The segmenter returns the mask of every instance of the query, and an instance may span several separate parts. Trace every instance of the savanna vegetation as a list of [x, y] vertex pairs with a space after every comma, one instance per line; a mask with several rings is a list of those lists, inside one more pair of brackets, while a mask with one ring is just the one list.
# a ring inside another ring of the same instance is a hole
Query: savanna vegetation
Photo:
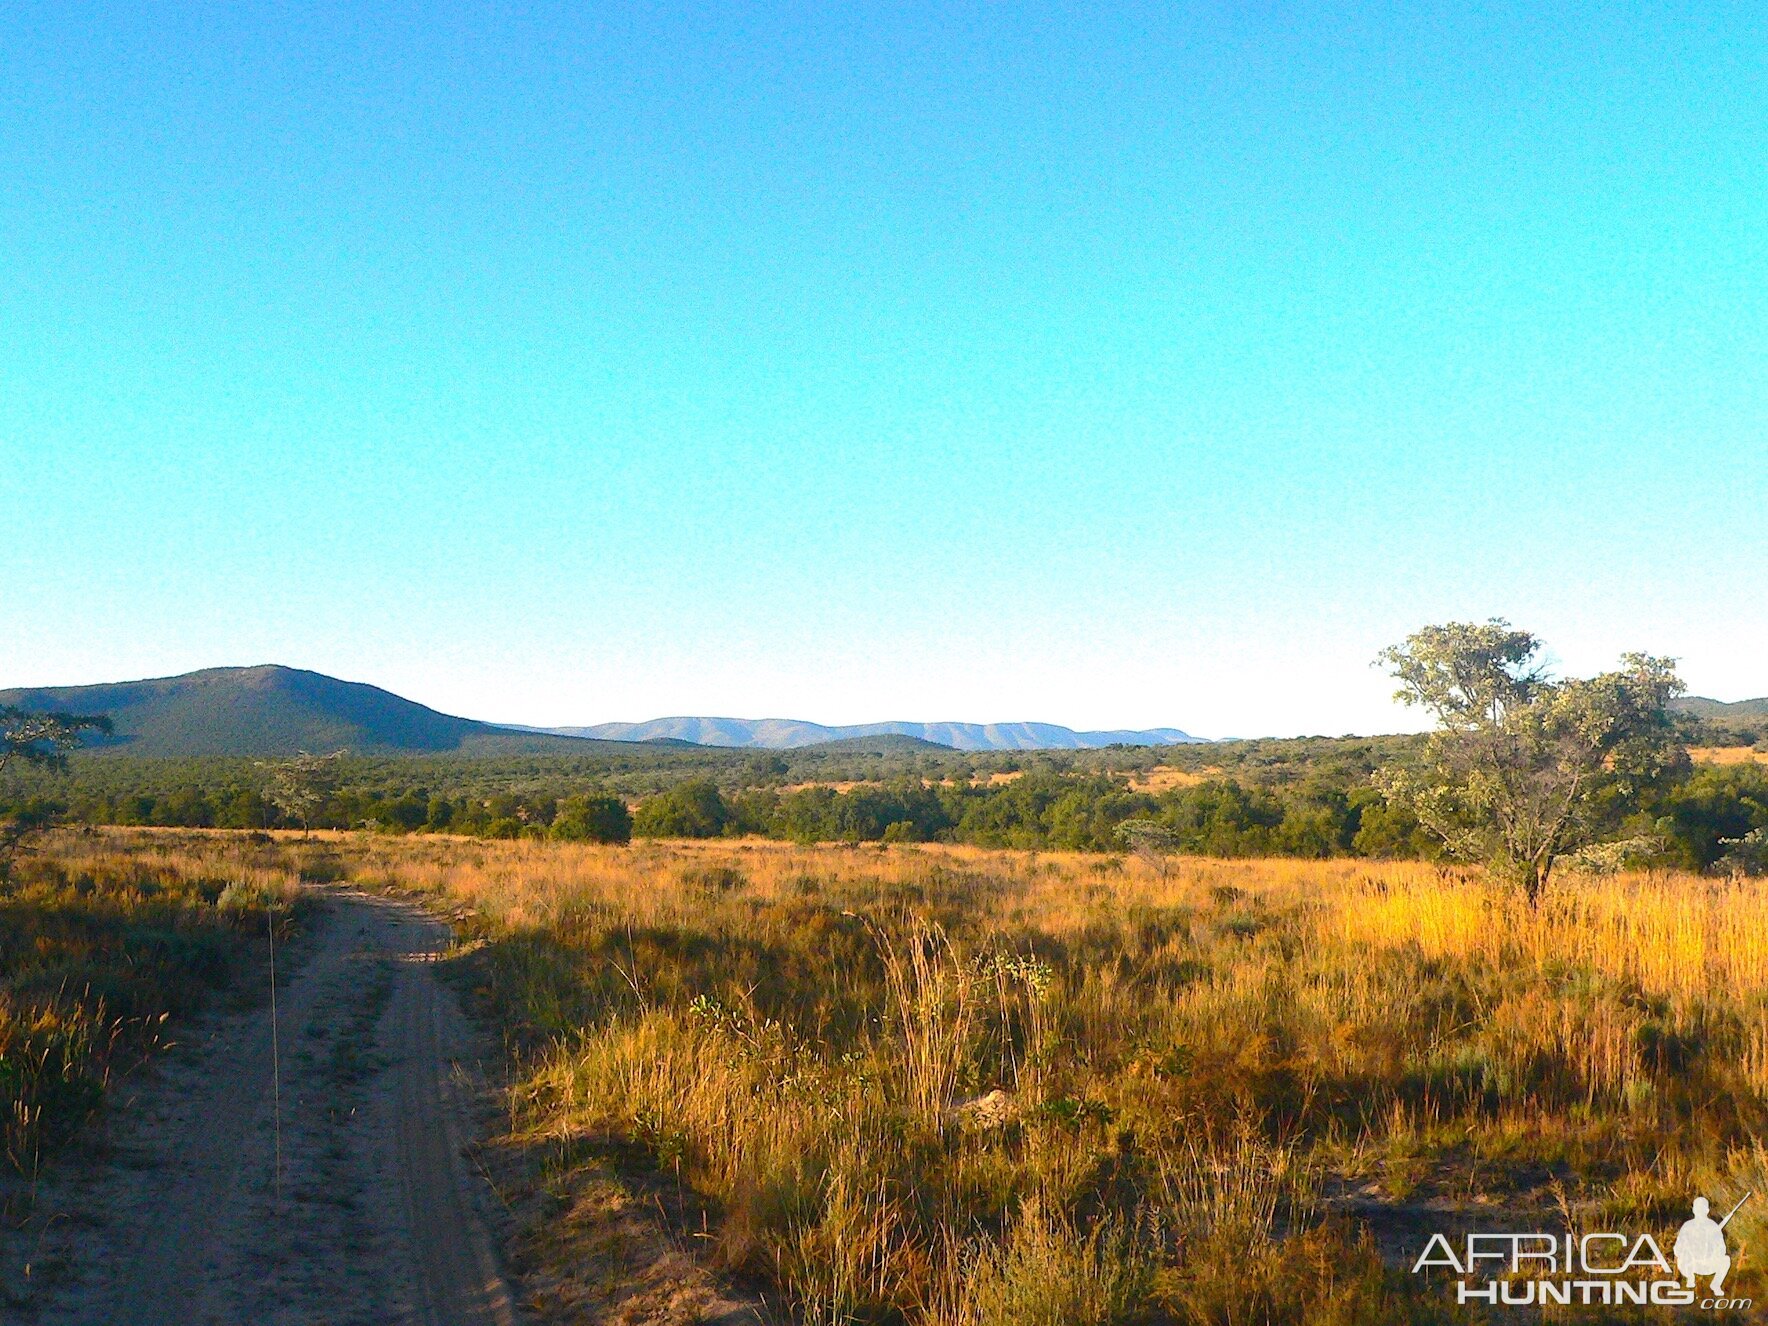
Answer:
[[[783, 752], [642, 747], [578, 756], [352, 758], [343, 752], [272, 761], [142, 759], [94, 752], [60, 773], [17, 769], [0, 782], [0, 821], [246, 828], [301, 827], [618, 843], [641, 838], [765, 837], [798, 842], [939, 842], [1042, 850], [1117, 851], [1135, 841], [1208, 856], [1458, 860], [1482, 862], [1538, 893], [1562, 857], [1607, 843], [1611, 862], [1693, 870], [1754, 868], [1768, 836], [1768, 759], [1754, 759], [1761, 732], [1676, 710], [1680, 684], [1669, 661], [1630, 655], [1621, 669], [1586, 679], [1552, 679], [1539, 665], [1540, 641], [1501, 622], [1428, 627], [1384, 655], [1406, 698], [1437, 721], [1431, 735], [1231, 742], [1149, 749], [965, 754], [898, 737]], [[1683, 753], [1692, 744], [1706, 756], [1696, 764]]]
[[[205, 873], [182, 862], [152, 860], [137, 854], [80, 849], [90, 834], [66, 836], [55, 853], [33, 851], [54, 817], [35, 802], [0, 817], [0, 1160], [0, 1225], [18, 1220], [26, 1211], [44, 1157], [101, 1109], [113, 1075], [155, 1051], [170, 1020], [190, 1013], [248, 969], [294, 921], [299, 875], [257, 864]], [[110, 729], [104, 716], [40, 715], [0, 705], [0, 773], [19, 766], [55, 775], [83, 732]]]
[[[236, 967], [250, 956], [249, 936], [262, 934], [268, 947], [279, 895], [262, 879], [233, 872], [223, 879], [155, 869], [129, 857], [111, 857], [75, 868], [31, 854], [31, 843], [46, 831], [50, 817], [35, 806], [0, 819], [0, 1159], [0, 1221], [14, 1221], [27, 1206], [43, 1155], [71, 1135], [99, 1109], [113, 1071], [153, 1049], [168, 1018], [193, 1010], [206, 994], [227, 984]], [[110, 726], [105, 718], [37, 715], [0, 705], [0, 772], [16, 764], [57, 772], [82, 732]]]
[[[457, 975], [481, 1011], [503, 1028], [510, 1051], [509, 1141], [534, 1157], [546, 1195], [528, 1261], [606, 1258], [587, 1195], [615, 1182], [693, 1193], [704, 1223], [674, 1233], [808, 1322], [1380, 1322], [1469, 1319], [1435, 1280], [1406, 1273], [1407, 1237], [1468, 1214], [1560, 1211], [1577, 1227], [1673, 1232], [1693, 1191], [1725, 1204], [1768, 1185], [1768, 883], [1660, 871], [1599, 876], [1563, 870], [1532, 905], [1523, 890], [1483, 872], [1414, 863], [1259, 861], [996, 851], [957, 846], [683, 841], [610, 846], [327, 833], [305, 838], [115, 830], [57, 836], [39, 865], [65, 876], [286, 880], [308, 872], [429, 897], [461, 918]], [[1735, 1218], [1734, 1242], [1760, 1248], [1768, 1226], [1752, 1202]], [[1762, 1285], [1746, 1259], [1732, 1288], [1761, 1298]]]
[[[1423, 1224], [1556, 1209], [1569, 1228], [1672, 1229], [1695, 1191], [1725, 1205], [1768, 1188], [1767, 768], [1753, 759], [1692, 765], [1669, 663], [1639, 655], [1597, 678], [1555, 680], [1536, 667], [1538, 641], [1495, 622], [1426, 629], [1387, 655], [1406, 693], [1438, 720], [1429, 736], [1235, 751], [1193, 771], [1124, 751], [1066, 754], [984, 771], [912, 748], [838, 754], [845, 761], [928, 760], [886, 776], [793, 783], [795, 755], [724, 753], [741, 767], [714, 777], [702, 755], [635, 798], [611, 783], [467, 793], [367, 782], [348, 758], [310, 757], [254, 768], [257, 822], [301, 826], [278, 834], [63, 828], [5, 879], [0, 1030], [14, 1172], [96, 1107], [110, 1062], [248, 948], [242, 938], [303, 877], [432, 897], [455, 918], [464, 945], [452, 967], [509, 1047], [509, 1144], [538, 1159], [547, 1200], [520, 1255], [550, 1285], [576, 1260], [608, 1255], [595, 1213], [612, 1185], [650, 1192], [673, 1236], [804, 1323], [1398, 1322], [1449, 1319], [1444, 1287], [1398, 1260]], [[98, 761], [73, 769], [65, 805], [97, 820], [90, 783]], [[1759, 1248], [1768, 1228], [1760, 1203], [1738, 1213], [1733, 1238]], [[1731, 1292], [1762, 1295], [1758, 1269], [1741, 1260]], [[617, 1273], [597, 1291], [610, 1307], [625, 1291]], [[38, 830], [51, 814], [17, 800]]]
[[[804, 1318], [829, 1322], [1396, 1321], [1431, 1315], [1442, 1293], [1383, 1265], [1383, 1240], [1432, 1218], [1426, 1207], [1564, 1208], [1582, 1229], [1604, 1222], [1673, 1229], [1694, 1190], [1734, 1200], [1768, 1181], [1768, 932], [1763, 884], [1668, 874], [1561, 878], [1535, 905], [1502, 879], [1412, 864], [1180, 861], [931, 848], [802, 848], [680, 844], [620, 851], [515, 847], [385, 854], [379, 882], [472, 903], [484, 926], [481, 989], [520, 1047], [513, 1125], [554, 1155], [561, 1202], [598, 1148], [634, 1145], [717, 1204], [711, 1254], [782, 1288]], [[1758, 1210], [1735, 1231], [1746, 1244], [1768, 1234]]]
[[186, 860], [95, 847], [91, 834], [63, 833], [51, 846], [0, 862], [0, 1147], [0, 1222], [22, 1217], [42, 1162], [102, 1108], [113, 1077], [154, 1053], [176, 1023], [213, 998], [257, 989], [273, 923], [285, 940], [297, 922], [296, 872], [264, 861], [227, 863], [207, 857], [201, 869]]
[[[810, 752], [713, 751], [678, 770], [664, 766], [637, 778], [609, 775], [593, 762], [546, 758], [473, 762], [447, 757], [341, 758], [334, 785], [309, 815], [312, 827], [498, 838], [551, 837], [620, 842], [629, 832], [724, 837], [759, 835], [793, 841], [929, 841], [1033, 849], [1116, 851], [1125, 846], [1116, 828], [1128, 819], [1156, 818], [1171, 828], [1182, 850], [1225, 856], [1433, 858], [1442, 848], [1409, 808], [1393, 804], [1371, 780], [1377, 769], [1418, 749], [1418, 738], [1321, 739], [1134, 750], [992, 754], [901, 752], [816, 759]], [[65, 776], [25, 770], [0, 779], [0, 818], [100, 824], [257, 829], [301, 826], [271, 803], [266, 769], [246, 760], [155, 760], [75, 755]], [[1606, 807], [1616, 837], [1646, 840], [1655, 864], [1703, 870], [1727, 855], [1726, 841], [1768, 826], [1768, 763], [1738, 758], [1723, 764], [1700, 761], [1679, 777]], [[1713, 751], [1750, 753], [1747, 747], [1723, 746]]]

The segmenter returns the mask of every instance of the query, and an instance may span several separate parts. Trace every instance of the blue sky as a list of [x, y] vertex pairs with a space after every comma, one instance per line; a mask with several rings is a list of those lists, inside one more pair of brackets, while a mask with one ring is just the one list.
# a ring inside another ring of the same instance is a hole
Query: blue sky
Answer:
[[374, 682], [451, 711], [519, 722], [582, 722], [681, 713], [1178, 725], [1207, 735], [1372, 730], [1408, 725], [1370, 659], [1425, 621], [1503, 615], [1544, 635], [1569, 670], [1595, 670], [1632, 647], [1679, 656], [1693, 690], [1732, 699], [1768, 691], [1768, 18], [1758, 7], [1170, 5], [1106, 15], [1089, 6], [68, 5], [12, 6], [0, 18], [0, 462], [12, 492], [0, 540], [0, 685], [86, 682], [274, 660]]

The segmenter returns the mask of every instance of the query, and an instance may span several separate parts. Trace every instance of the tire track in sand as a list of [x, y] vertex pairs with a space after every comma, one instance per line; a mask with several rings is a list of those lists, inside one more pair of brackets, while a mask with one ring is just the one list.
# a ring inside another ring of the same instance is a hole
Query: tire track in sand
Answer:
[[448, 943], [447, 927], [405, 904], [346, 890], [327, 890], [307, 956], [280, 992], [283, 1165], [277, 1184], [271, 1088], [270, 1014], [267, 1008], [216, 1020], [200, 1049], [176, 1054], [112, 1120], [110, 1147], [117, 1161], [73, 1177], [51, 1198], [77, 1234], [67, 1252], [74, 1271], [27, 1311], [34, 1322], [148, 1326], [251, 1322], [335, 1326], [422, 1322], [422, 1326], [512, 1326], [517, 1319], [482, 1210], [490, 1194], [464, 1159], [473, 1092], [460, 1069], [472, 1062], [473, 1038], [453, 996], [435, 977], [435, 959]]

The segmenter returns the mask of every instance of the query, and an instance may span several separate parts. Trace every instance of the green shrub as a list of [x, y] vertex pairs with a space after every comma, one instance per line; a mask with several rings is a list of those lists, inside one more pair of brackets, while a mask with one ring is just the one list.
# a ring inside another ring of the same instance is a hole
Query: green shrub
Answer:
[[614, 796], [594, 794], [567, 797], [559, 803], [550, 831], [553, 837], [569, 841], [621, 844], [628, 844], [633, 834], [633, 817], [625, 802]]

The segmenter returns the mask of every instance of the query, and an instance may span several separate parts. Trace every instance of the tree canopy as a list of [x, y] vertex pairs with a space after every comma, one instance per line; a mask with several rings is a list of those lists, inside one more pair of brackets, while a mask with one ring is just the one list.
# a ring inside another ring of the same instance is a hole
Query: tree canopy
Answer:
[[1541, 641], [1497, 618], [1483, 624], [1457, 623], [1426, 627], [1380, 655], [1401, 685], [1396, 698], [1429, 711], [1438, 723], [1418, 759], [1385, 767], [1378, 782], [1391, 801], [1404, 806], [1457, 857], [1485, 862], [1537, 898], [1545, 888], [1560, 857], [1597, 841], [1613, 824], [1615, 807], [1642, 787], [1687, 770], [1687, 756], [1668, 705], [1683, 689], [1672, 660], [1639, 653], [1624, 655], [1622, 668], [1585, 679], [1554, 679], [1540, 660]]
[[111, 732], [112, 725], [109, 717], [33, 712], [10, 706], [0, 706], [0, 772], [15, 761], [53, 767], [63, 765], [67, 752], [77, 746], [83, 733], [88, 731]]
[[[64, 766], [67, 752], [76, 747], [85, 731], [109, 732], [112, 726], [108, 717], [32, 712], [12, 706], [0, 706], [0, 772], [15, 763], [58, 769]], [[30, 803], [0, 817], [0, 875], [4, 874], [14, 853], [20, 850], [26, 838], [43, 828], [53, 817], [52, 808], [40, 803]]]

